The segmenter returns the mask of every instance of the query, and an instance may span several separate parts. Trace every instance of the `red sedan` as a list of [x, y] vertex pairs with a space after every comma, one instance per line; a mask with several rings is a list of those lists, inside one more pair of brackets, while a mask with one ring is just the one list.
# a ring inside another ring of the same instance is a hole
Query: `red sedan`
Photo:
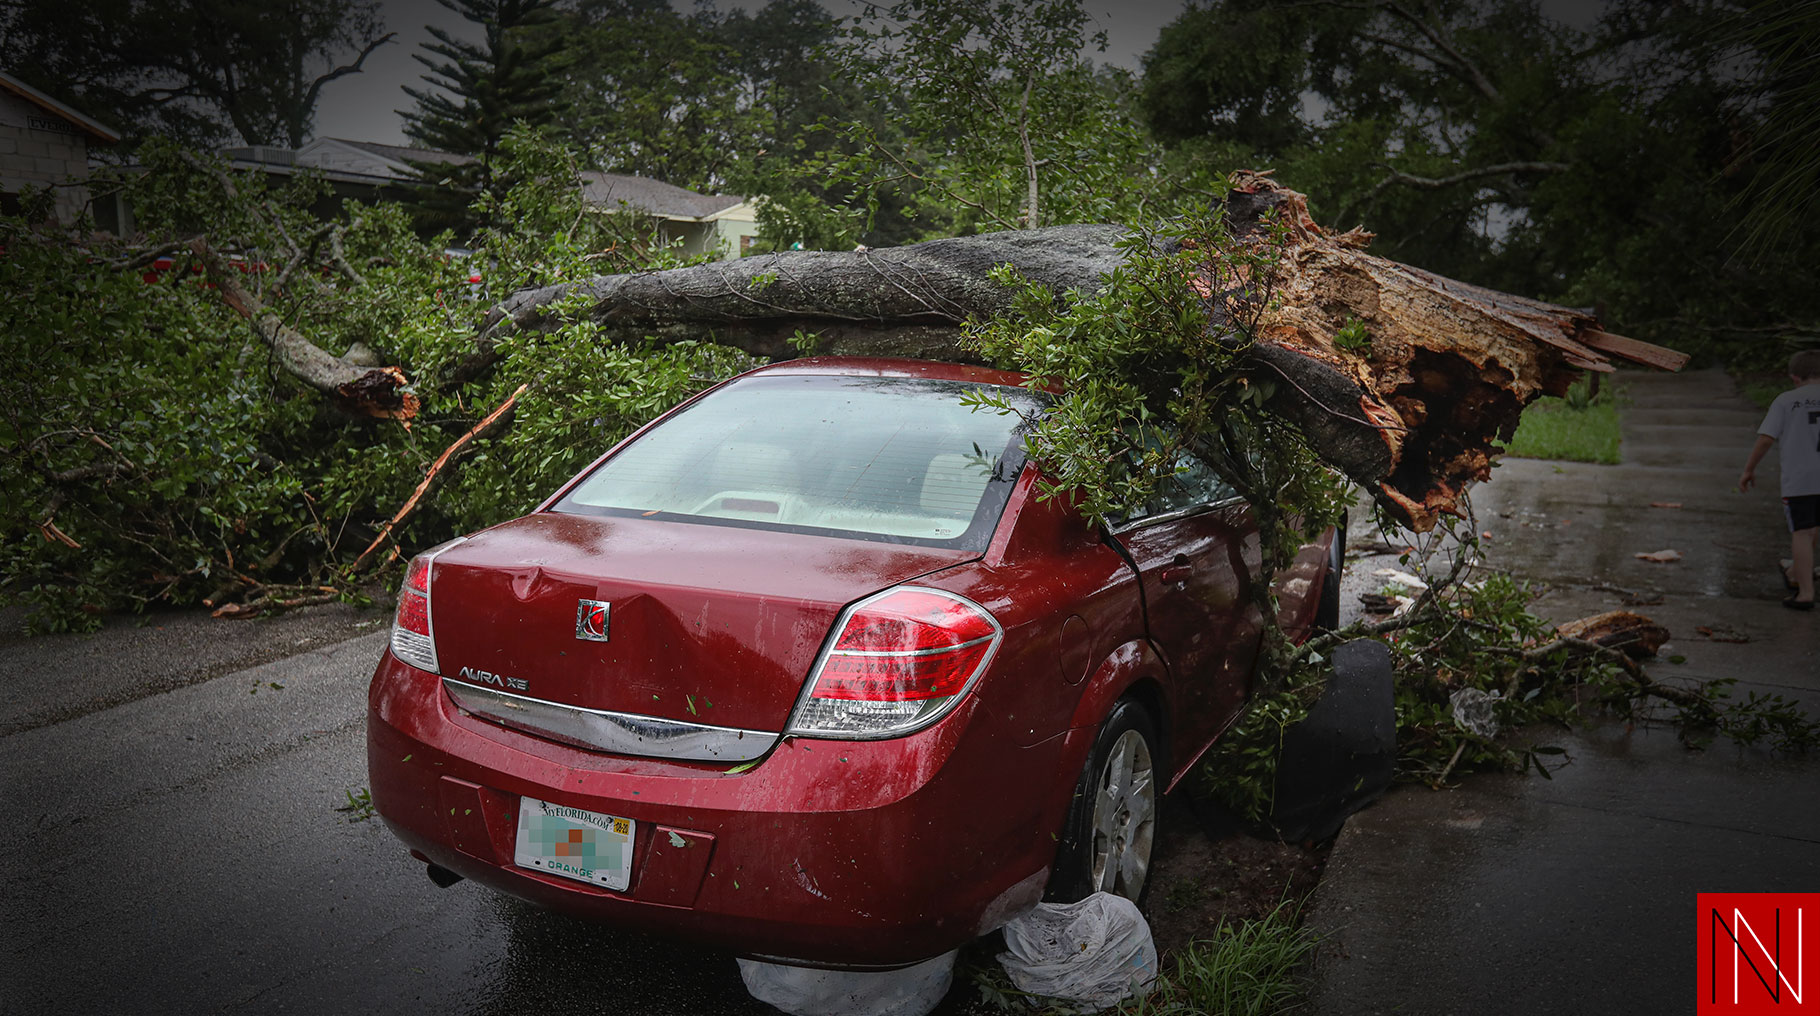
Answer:
[[[390, 644], [371, 681], [368, 738], [372, 801], [389, 826], [444, 885], [461, 875], [519, 897], [600, 920], [731, 948], [748, 957], [808, 965], [885, 969], [931, 958], [990, 930], [1033, 903], [1106, 889], [1137, 898], [1146, 880], [1159, 794], [1179, 780], [1246, 702], [1261, 634], [1244, 592], [1258, 544], [1248, 508], [1207, 467], [1189, 458], [1146, 510], [1108, 531], [1089, 526], [1065, 499], [1041, 499], [1022, 438], [1043, 402], [1002, 371], [910, 361], [807, 359], [751, 371], [671, 410], [606, 454], [531, 514], [434, 548], [410, 564]], [[1303, 630], [1334, 605], [1337, 552], [1331, 533], [1306, 549], [1278, 587], [1284, 622]], [[969, 402], [982, 389], [1003, 395], [1015, 411], [1001, 414]]]

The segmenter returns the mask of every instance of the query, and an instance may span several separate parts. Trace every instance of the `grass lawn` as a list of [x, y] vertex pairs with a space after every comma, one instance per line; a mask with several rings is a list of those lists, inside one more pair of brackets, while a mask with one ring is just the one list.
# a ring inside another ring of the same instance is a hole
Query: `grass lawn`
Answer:
[[1576, 408], [1563, 398], [1544, 397], [1526, 408], [1506, 454], [1517, 457], [1613, 464], [1619, 463], [1620, 432], [1618, 400], [1607, 396], [1595, 399], [1582, 408]]

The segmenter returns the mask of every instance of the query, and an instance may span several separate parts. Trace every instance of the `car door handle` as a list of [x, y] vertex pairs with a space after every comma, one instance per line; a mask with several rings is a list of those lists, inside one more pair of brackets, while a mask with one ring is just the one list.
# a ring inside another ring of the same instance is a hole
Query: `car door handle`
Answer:
[[1158, 575], [1159, 581], [1165, 584], [1174, 584], [1185, 583], [1192, 576], [1192, 567], [1186, 564], [1176, 564], [1163, 568]]

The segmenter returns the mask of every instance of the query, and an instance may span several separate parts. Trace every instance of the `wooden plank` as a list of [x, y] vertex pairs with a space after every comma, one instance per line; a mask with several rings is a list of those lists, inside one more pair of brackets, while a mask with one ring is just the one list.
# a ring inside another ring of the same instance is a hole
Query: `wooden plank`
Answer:
[[1649, 366], [1668, 371], [1678, 371], [1690, 360], [1689, 355], [1675, 350], [1619, 335], [1592, 329], [1582, 329], [1576, 337], [1582, 344], [1593, 349]]

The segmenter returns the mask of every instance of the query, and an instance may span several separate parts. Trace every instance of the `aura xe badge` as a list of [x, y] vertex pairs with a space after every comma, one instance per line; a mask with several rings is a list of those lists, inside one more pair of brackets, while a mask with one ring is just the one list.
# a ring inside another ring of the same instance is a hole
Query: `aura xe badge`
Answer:
[[579, 600], [576, 621], [576, 639], [605, 642], [609, 641], [609, 622], [610, 602], [582, 599]]

